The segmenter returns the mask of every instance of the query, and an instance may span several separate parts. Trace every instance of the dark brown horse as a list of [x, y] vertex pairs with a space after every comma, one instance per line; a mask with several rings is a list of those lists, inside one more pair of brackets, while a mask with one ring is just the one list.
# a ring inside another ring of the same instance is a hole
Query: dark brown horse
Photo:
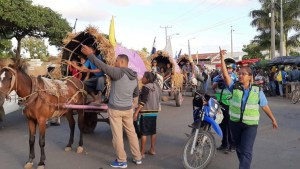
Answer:
[[[65, 149], [66, 151], [71, 149], [73, 143], [74, 137], [75, 121], [72, 114], [70, 110], [63, 107], [66, 104], [84, 104], [86, 96], [83, 83], [79, 80], [75, 78], [71, 77], [67, 78], [64, 80], [67, 87], [67, 94], [59, 96], [50, 94], [49, 93], [48, 89], [46, 89], [45, 84], [41, 77], [31, 77], [24, 72], [19, 66], [14, 65], [14, 66], [5, 67], [0, 70], [0, 97], [7, 97], [12, 90], [15, 90], [17, 94], [21, 100], [21, 102], [25, 107], [23, 111], [24, 114], [28, 120], [29, 134], [29, 143], [30, 149], [29, 158], [24, 168], [32, 168], [35, 155], [34, 147], [35, 141], [36, 128], [38, 124], [39, 130], [39, 145], [41, 150], [41, 154], [40, 161], [38, 165], [38, 169], [43, 169], [45, 165], [45, 143], [46, 121], [53, 116], [59, 112], [58, 115], [63, 115], [65, 114], [69, 123], [70, 130], [70, 134], [69, 141]], [[80, 135], [79, 146], [77, 149], [78, 154], [83, 151], [83, 141], [82, 134], [84, 118], [83, 115], [83, 111], [78, 111], [78, 124], [80, 131]]]

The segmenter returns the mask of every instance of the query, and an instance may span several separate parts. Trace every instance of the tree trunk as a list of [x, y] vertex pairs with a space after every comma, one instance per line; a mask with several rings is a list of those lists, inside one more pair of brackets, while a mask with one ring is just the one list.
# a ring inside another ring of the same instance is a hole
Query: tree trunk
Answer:
[[17, 48], [16, 55], [16, 59], [20, 59], [21, 58], [20, 54], [21, 50], [21, 42], [22, 38], [17, 38]]

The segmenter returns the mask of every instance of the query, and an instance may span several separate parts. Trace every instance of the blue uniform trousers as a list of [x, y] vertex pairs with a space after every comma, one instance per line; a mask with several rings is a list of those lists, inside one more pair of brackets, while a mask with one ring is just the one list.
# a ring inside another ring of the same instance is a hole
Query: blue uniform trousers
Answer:
[[241, 122], [236, 122], [230, 121], [230, 126], [233, 138], [233, 144], [236, 146], [236, 150], [239, 161], [239, 169], [250, 169], [252, 159], [252, 155], [253, 147], [257, 132], [257, 125], [247, 125]]

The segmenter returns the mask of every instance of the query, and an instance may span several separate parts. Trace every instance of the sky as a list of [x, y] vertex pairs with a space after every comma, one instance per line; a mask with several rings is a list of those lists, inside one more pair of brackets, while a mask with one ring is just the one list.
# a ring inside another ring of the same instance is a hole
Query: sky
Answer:
[[[220, 45], [222, 49], [231, 50], [231, 26], [234, 31], [232, 32], [233, 52], [241, 52], [243, 45], [249, 44], [255, 35], [257, 35], [256, 29], [250, 25], [251, 19], [249, 16], [250, 11], [256, 9], [261, 9], [258, 0], [63, 0], [33, 0], [33, 4], [48, 7], [61, 14], [63, 18], [66, 18], [70, 25], [73, 26], [77, 17], [76, 32], [82, 31], [90, 25], [97, 27], [100, 32], [108, 34], [111, 17], [115, 16], [115, 34], [117, 42], [130, 49], [140, 50], [145, 47], [151, 52], [154, 38], [156, 36], [156, 48], [159, 50], [164, 48], [166, 44], [166, 38], [165, 29], [160, 27], [172, 27], [167, 29], [167, 35], [171, 35], [171, 39], [174, 54], [182, 48], [182, 54], [188, 53], [188, 40], [190, 43], [190, 49], [192, 54], [197, 53], [207, 53], [218, 52]], [[53, 47], [49, 47], [49, 51], [51, 55], [55, 55], [59, 52]]]

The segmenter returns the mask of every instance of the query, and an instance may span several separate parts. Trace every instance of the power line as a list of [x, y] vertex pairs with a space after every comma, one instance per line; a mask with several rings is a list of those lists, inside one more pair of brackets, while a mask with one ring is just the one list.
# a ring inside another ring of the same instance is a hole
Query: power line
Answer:
[[[211, 7], [203, 10], [199, 13], [197, 13], [197, 17], [193, 16], [192, 18], [187, 19], [186, 17], [182, 19], [184, 22], [190, 21], [189, 22], [199, 18], [200, 15], [204, 15], [207, 14], [216, 8], [220, 6], [223, 2], [222, 0], [219, 0], [215, 5]], [[182, 22], [179, 22], [172, 24], [175, 25], [181, 24], [182, 25], [178, 27], [182, 27], [186, 25], [181, 23], [184, 23]]]
[[183, 36], [181, 36], [177, 38], [184, 37], [194, 35], [198, 34], [198, 33], [206, 31], [212, 29], [216, 28], [220, 26], [223, 26], [232, 22], [239, 20], [243, 18], [248, 17], [248, 14], [247, 16], [235, 17], [236, 18], [232, 17], [225, 20], [223, 20], [208, 26], [205, 28], [200, 29], [193, 32], [192, 32], [185, 34], [181, 35]]
[[[183, 19], [180, 18], [182, 18], [188, 14], [192, 12], [196, 9], [200, 9], [198, 7], [200, 6], [198, 5], [202, 3], [200, 2], [197, 3], [199, 4], [195, 6], [186, 11], [180, 15], [176, 17], [177, 18], [169, 22], [173, 24], [171, 25], [178, 24], [179, 21]], [[203, 1], [205, 0], [201, 0]]]

